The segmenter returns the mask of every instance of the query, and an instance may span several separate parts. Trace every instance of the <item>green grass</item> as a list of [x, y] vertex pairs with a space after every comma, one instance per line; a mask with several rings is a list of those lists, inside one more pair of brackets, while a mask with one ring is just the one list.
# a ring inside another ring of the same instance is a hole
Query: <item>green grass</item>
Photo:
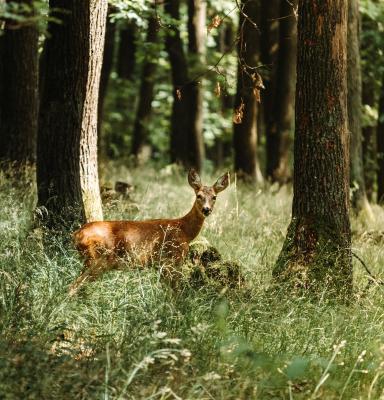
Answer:
[[[366, 291], [367, 277], [359, 264], [355, 264], [355, 297], [353, 303], [346, 306], [269, 290], [272, 269], [281, 247], [290, 217], [291, 190], [287, 188], [255, 190], [234, 184], [219, 196], [215, 210], [208, 219], [197, 241], [207, 241], [218, 249], [224, 259], [242, 264], [247, 283], [247, 290], [216, 290], [210, 286], [194, 289], [187, 286], [176, 295], [160, 281], [157, 270], [132, 270], [109, 272], [97, 281], [86, 286], [79, 296], [70, 299], [67, 294], [68, 286], [80, 272], [81, 261], [67, 240], [52, 239], [52, 248], [46, 253], [41, 244], [41, 232], [32, 230], [35, 195], [33, 187], [2, 176], [0, 180], [1, 235], [0, 252], [0, 398], [5, 399], [324, 399], [378, 399], [384, 397], [384, 286], [373, 285]], [[109, 219], [136, 219], [181, 216], [193, 203], [193, 192], [186, 182], [186, 177], [173, 169], [132, 171], [110, 166], [102, 181], [128, 180], [136, 186], [131, 201], [117, 200], [105, 205], [105, 217]], [[378, 277], [383, 276], [384, 256], [384, 211], [375, 206], [376, 221], [353, 220], [354, 249]], [[210, 185], [217, 177], [204, 177]]]

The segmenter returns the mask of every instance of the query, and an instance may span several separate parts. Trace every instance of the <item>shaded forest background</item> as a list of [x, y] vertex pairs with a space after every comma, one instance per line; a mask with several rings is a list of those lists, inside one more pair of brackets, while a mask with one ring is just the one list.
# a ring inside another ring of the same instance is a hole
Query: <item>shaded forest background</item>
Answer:
[[[202, 2], [192, 0], [188, 2], [114, 1], [109, 2], [98, 106], [98, 151], [100, 160], [113, 159], [134, 166], [151, 162], [162, 166], [172, 162], [209, 170], [224, 166], [234, 166], [240, 177], [259, 182], [266, 180], [282, 184], [290, 181], [292, 176], [294, 117], [297, 4], [286, 1], [236, 3], [232, 1]], [[3, 1], [4, 33], [1, 37], [1, 124], [0, 128], [1, 158], [13, 162], [36, 161], [37, 103], [46, 79], [44, 72], [44, 51], [49, 33], [47, 21], [60, 26], [60, 18], [66, 18], [58, 0], [54, 13], [49, 18], [47, 1]], [[382, 118], [383, 112], [383, 3], [378, 1], [363, 0], [356, 11], [350, 10], [350, 32], [348, 45], [359, 50], [355, 56], [349, 51], [349, 92], [351, 145], [351, 192], [366, 191], [369, 200], [380, 200], [383, 194]], [[48, 110], [40, 110], [43, 119]], [[354, 207], [361, 208], [358, 198]], [[353, 43], [355, 33], [358, 41]]]

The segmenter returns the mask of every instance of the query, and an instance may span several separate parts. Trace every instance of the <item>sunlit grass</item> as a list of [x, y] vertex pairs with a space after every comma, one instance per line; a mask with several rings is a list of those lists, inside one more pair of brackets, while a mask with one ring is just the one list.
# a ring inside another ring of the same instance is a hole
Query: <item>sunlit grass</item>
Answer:
[[[316, 301], [269, 290], [272, 269], [281, 247], [290, 217], [291, 190], [287, 188], [250, 189], [232, 182], [230, 188], [219, 195], [215, 210], [208, 219], [197, 241], [207, 242], [216, 247], [225, 259], [242, 265], [248, 290], [218, 291], [210, 287], [187, 288], [176, 294], [161, 282], [157, 271], [137, 269], [107, 273], [94, 283], [88, 284], [76, 298], [68, 297], [68, 286], [80, 272], [81, 262], [73, 248], [57, 238], [52, 240], [54, 246], [46, 254], [41, 244], [39, 231], [32, 231], [35, 195], [33, 187], [0, 177], [1, 233], [0, 254], [0, 398], [11, 399], [44, 398], [67, 399], [235, 399], [270, 398], [379, 399], [384, 389], [384, 287], [373, 285], [365, 291], [368, 280], [364, 271], [355, 260], [355, 301], [350, 306], [330, 304], [320, 299]], [[188, 211], [193, 201], [193, 192], [182, 173], [172, 168], [159, 171], [154, 169], [128, 170], [122, 167], [109, 166], [102, 178], [102, 182], [128, 181], [136, 187], [128, 200], [116, 199], [105, 205], [105, 217], [109, 219], [178, 217]], [[353, 219], [354, 251], [363, 258], [374, 274], [383, 278], [384, 252], [384, 212], [378, 207], [374, 207], [376, 222]], [[203, 181], [212, 184], [218, 176], [203, 176]]]

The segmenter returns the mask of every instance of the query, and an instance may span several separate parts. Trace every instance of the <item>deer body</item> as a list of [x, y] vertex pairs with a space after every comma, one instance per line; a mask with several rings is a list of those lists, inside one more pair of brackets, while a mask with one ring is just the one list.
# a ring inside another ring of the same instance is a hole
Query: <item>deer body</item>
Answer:
[[216, 194], [228, 186], [228, 174], [221, 177], [212, 187], [202, 186], [200, 179], [195, 170], [190, 170], [188, 177], [188, 181], [195, 191], [196, 199], [190, 211], [185, 216], [175, 219], [157, 219], [141, 221], [100, 221], [87, 223], [73, 234], [75, 246], [85, 259], [83, 271], [79, 277], [72, 285], [70, 291], [72, 295], [85, 281], [94, 279], [102, 273], [118, 266], [120, 260], [125, 257], [142, 266], [147, 266], [153, 263], [165, 262], [177, 267], [188, 253], [190, 242], [197, 237], [203, 225], [205, 218], [211, 213], [216, 198]]

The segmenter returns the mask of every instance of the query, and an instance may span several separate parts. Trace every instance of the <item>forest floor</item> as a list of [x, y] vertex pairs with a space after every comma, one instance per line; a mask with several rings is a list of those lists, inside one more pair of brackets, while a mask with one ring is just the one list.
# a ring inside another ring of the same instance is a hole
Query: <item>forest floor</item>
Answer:
[[[335, 304], [320, 298], [316, 300], [270, 290], [271, 272], [282, 245], [290, 217], [292, 189], [274, 187], [255, 190], [235, 184], [219, 195], [215, 208], [196, 241], [216, 247], [225, 260], [241, 265], [245, 281], [240, 287], [227, 288], [212, 284], [194, 286], [187, 283], [176, 294], [163, 284], [156, 269], [130, 269], [108, 273], [72, 298], [68, 296], [68, 287], [81, 271], [81, 261], [68, 240], [51, 238], [52, 249], [44, 251], [39, 230], [32, 230], [35, 199], [35, 187], [0, 176], [1, 237], [0, 246], [0, 399], [306, 399], [384, 399], [384, 286], [373, 284], [367, 288], [368, 277], [361, 265], [354, 259], [355, 298], [350, 305]], [[129, 199], [110, 200], [105, 205], [105, 219], [139, 219], [182, 216], [192, 205], [194, 195], [184, 176], [170, 168], [159, 171], [151, 169], [132, 170], [110, 167], [101, 181], [112, 184], [117, 180], [127, 180], [136, 186]], [[375, 223], [353, 218], [353, 249], [378, 277], [384, 278], [384, 211], [375, 205]], [[212, 184], [216, 177], [204, 177], [202, 181]]]

